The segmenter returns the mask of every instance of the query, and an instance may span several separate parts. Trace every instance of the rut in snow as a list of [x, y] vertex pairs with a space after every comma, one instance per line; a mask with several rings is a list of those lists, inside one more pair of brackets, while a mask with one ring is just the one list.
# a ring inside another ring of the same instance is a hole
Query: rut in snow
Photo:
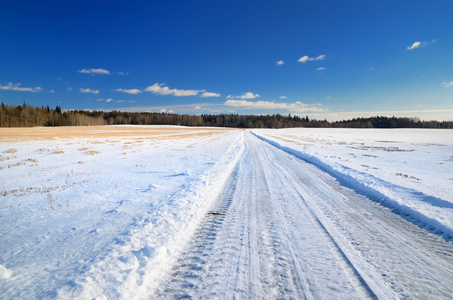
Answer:
[[341, 186], [333, 178], [310, 165], [247, 134], [245, 141], [246, 149], [216, 204], [207, 215], [185, 251], [153, 298], [175, 298], [266, 299], [385, 298], [432, 296], [447, 298], [452, 292], [452, 278], [451, 245], [406, 221], [389, 210]]

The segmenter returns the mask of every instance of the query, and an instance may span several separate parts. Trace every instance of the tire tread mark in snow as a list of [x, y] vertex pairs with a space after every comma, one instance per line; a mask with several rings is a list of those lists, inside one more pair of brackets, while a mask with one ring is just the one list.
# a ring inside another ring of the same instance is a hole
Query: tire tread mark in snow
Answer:
[[[244, 139], [245, 149], [217, 202], [200, 226], [164, 286], [159, 289], [155, 298], [162, 299], [174, 298], [179, 299], [203, 298], [238, 299], [293, 299], [346, 298], [350, 299], [407, 297], [407, 293], [395, 289], [414, 286], [404, 282], [401, 286], [397, 276], [401, 276], [400, 269], [393, 270], [389, 262], [395, 261], [387, 252], [392, 250], [392, 246], [404, 247], [399, 252], [407, 250], [396, 234], [383, 228], [388, 225], [394, 231], [399, 231], [397, 219], [388, 224], [386, 219], [387, 213], [379, 207], [370, 205], [352, 191], [343, 188], [334, 180], [314, 167], [247, 134]], [[379, 214], [379, 219], [367, 222], [368, 218], [363, 217], [364, 212]], [[355, 241], [364, 244], [370, 250], [364, 254], [354, 245]], [[414, 256], [410, 256], [403, 261], [419, 260]], [[380, 265], [387, 269], [386, 275], [382, 275]], [[396, 279], [395, 284], [389, 283], [388, 278]], [[443, 289], [444, 296], [449, 287]], [[433, 281], [440, 277], [432, 276]], [[450, 274], [444, 270], [442, 274]]]
[[[268, 157], [268, 161], [272, 161], [273, 169], [280, 173], [280, 181], [281, 186], [286, 186], [294, 192], [298, 196], [297, 198], [301, 200], [298, 204], [299, 206], [303, 206], [302, 212], [308, 212], [309, 216], [305, 216], [307, 218], [311, 217], [318, 227], [319, 226], [322, 232], [335, 247], [341, 257], [357, 279], [363, 287], [367, 296], [372, 299], [376, 299], [378, 298], [373, 291], [348, 258], [331, 234], [322, 223], [317, 216], [309, 206], [305, 199], [294, 187], [288, 186], [287, 182], [297, 182], [297, 180], [294, 180], [293, 175], [288, 173], [282, 165], [277, 165], [273, 157]], [[292, 211], [287, 208], [283, 210], [276, 205], [274, 207], [278, 215], [280, 220], [286, 220], [291, 219], [291, 216], [283, 216], [289, 214], [284, 211]], [[276, 190], [273, 192], [276, 194], [280, 194], [283, 192]], [[315, 299], [323, 298], [315, 293]], [[285, 198], [279, 195], [281, 200]], [[315, 283], [311, 282], [312, 286]]]
[[222, 225], [225, 220], [225, 216], [231, 206], [238, 179], [237, 172], [238, 165], [236, 166], [223, 193], [218, 197], [224, 201], [216, 203], [200, 225], [189, 245], [187, 251], [183, 254], [174, 268], [169, 282], [164, 288], [157, 291], [155, 299], [166, 299], [171, 295], [176, 299], [191, 299], [193, 291], [197, 290], [203, 279], [203, 273], [209, 268], [208, 264], [213, 262], [209, 251], [212, 250], [218, 230]]
[[320, 226], [331, 240], [343, 258], [351, 268], [356, 276], [368, 292], [373, 299], [378, 299], [377, 295], [375, 293], [368, 284], [367, 282], [362, 276], [354, 265], [350, 260], [333, 236], [327, 229], [317, 216], [308, 205], [305, 200], [303, 196], [299, 194], [301, 198], [304, 202], [308, 209], [315, 219]]
[[[453, 267], [451, 257], [452, 249], [451, 244], [441, 238], [418, 227], [367, 198], [362, 195], [357, 195], [353, 190], [345, 188], [336, 180], [315, 167], [275, 147], [278, 152], [291, 158], [299, 168], [287, 168], [297, 180], [295, 187], [321, 223], [333, 238], [336, 243], [371, 289], [378, 298], [419, 298], [423, 295], [443, 299], [449, 299], [453, 292]], [[309, 182], [308, 189], [304, 190], [304, 180]], [[309, 172], [302, 171], [303, 168], [307, 168]], [[340, 197], [335, 196], [335, 190]]]
[[[260, 207], [265, 207], [267, 211], [262, 214], [268, 216], [264, 223], [273, 224], [273, 228], [269, 227], [268, 231], [273, 242], [274, 253], [273, 254], [279, 262], [275, 267], [280, 267], [273, 269], [277, 276], [282, 276], [282, 274], [289, 273], [285, 276], [290, 278], [286, 284], [278, 283], [279, 287], [279, 295], [282, 297], [290, 292], [297, 295], [297, 299], [314, 299], [319, 298], [317, 294], [310, 287], [308, 276], [310, 276], [306, 267], [301, 266], [302, 262], [295, 259], [296, 256], [290, 241], [285, 232], [289, 230], [279, 211], [279, 207], [275, 204], [268, 180], [266, 180], [265, 171], [260, 161], [253, 155], [256, 162], [252, 165], [259, 169], [264, 176], [257, 177], [258, 182], [255, 184], [263, 189], [263, 194], [270, 196]], [[278, 220], [279, 226], [275, 225]]]
[[[279, 216], [273, 213], [270, 193], [261, 163], [254, 150], [247, 147], [245, 151], [248, 155], [238, 165], [224, 191], [219, 198], [218, 209], [212, 209], [216, 214], [207, 215], [187, 250], [175, 268], [167, 285], [158, 292], [157, 298], [167, 298], [172, 294], [176, 299], [207, 297], [215, 295], [219, 298], [248, 298], [309, 299], [317, 298], [310, 287], [306, 276], [310, 275], [305, 268], [302, 268], [293, 251], [290, 241], [283, 232], [281, 220], [277, 226], [274, 219]], [[214, 279], [217, 275], [224, 276], [230, 274], [227, 278]], [[234, 270], [225, 270], [225, 267], [235, 266]]]

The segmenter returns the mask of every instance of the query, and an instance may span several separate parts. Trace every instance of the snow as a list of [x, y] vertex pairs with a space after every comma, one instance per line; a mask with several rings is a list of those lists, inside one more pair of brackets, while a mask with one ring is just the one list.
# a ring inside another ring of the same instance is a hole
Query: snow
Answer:
[[[13, 274], [10, 280], [0, 280], [0, 298], [22, 298], [32, 294], [37, 298], [98, 297], [104, 295], [110, 298], [128, 295], [138, 297], [153, 287], [153, 283], [167, 267], [194, 229], [220, 187], [241, 146], [238, 133], [232, 130], [205, 137], [197, 137], [186, 131], [186, 137], [175, 138], [173, 133], [165, 137], [149, 138], [138, 137], [84, 138], [9, 141], [0, 145], [1, 160], [0, 181], [1, 196], [0, 219], [0, 262], [8, 271], [2, 270], [3, 277]], [[147, 268], [149, 264], [153, 266], [152, 272]]]
[[256, 135], [277, 147], [315, 165], [336, 178], [344, 185], [377, 201], [419, 225], [438, 233], [442, 233], [447, 240], [453, 239], [453, 130], [415, 129], [309, 129], [304, 129], [262, 130], [254, 131]]
[[[167, 127], [143, 126], [120, 128], [132, 131], [125, 135], [112, 135], [110, 129], [99, 127], [99, 136], [44, 138], [0, 138], [0, 299], [32, 298], [123, 299], [146, 299], [179, 289], [181, 280], [190, 291], [186, 278], [171, 280], [174, 274], [185, 274], [190, 271], [194, 278], [203, 278], [190, 284], [205, 287], [186, 295], [199, 295], [200, 291], [216, 293], [222, 298], [272, 295], [280, 298], [282, 289], [297, 298], [310, 289], [312, 297], [332, 298], [397, 297], [434, 292], [429, 287], [438, 290], [440, 299], [449, 293], [449, 271], [442, 269], [443, 253], [450, 253], [453, 233], [453, 130], [383, 130], [327, 129], [241, 130], [191, 129], [154, 133]], [[398, 256], [409, 266], [392, 269]], [[427, 277], [429, 271], [436, 284], [424, 285], [422, 279]], [[195, 266], [194, 260], [200, 262], [209, 258], [217, 261]], [[414, 273], [413, 285], [403, 274]], [[394, 250], [406, 253], [395, 257]], [[276, 274], [287, 279], [269, 278]], [[405, 224], [403, 218], [413, 223]]]

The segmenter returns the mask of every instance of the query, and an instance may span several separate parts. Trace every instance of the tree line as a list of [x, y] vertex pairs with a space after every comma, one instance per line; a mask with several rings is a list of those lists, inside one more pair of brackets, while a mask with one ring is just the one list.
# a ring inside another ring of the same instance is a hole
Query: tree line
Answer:
[[167, 125], [200, 126], [243, 128], [278, 128], [311, 127], [352, 128], [453, 128], [453, 121], [422, 121], [418, 118], [392, 117], [379, 116], [367, 118], [357, 118], [349, 120], [330, 122], [323, 120], [311, 119], [307, 116], [303, 117], [295, 115], [283, 115], [279, 114], [267, 115], [210, 114], [195, 115], [166, 113], [143, 112], [99, 111], [71, 110], [62, 111], [60, 105], [53, 108], [47, 106], [36, 107], [25, 104], [21, 105], [6, 105], [2, 102], [0, 108], [0, 127], [62, 126], [86, 126], [127, 124], [134, 125]]

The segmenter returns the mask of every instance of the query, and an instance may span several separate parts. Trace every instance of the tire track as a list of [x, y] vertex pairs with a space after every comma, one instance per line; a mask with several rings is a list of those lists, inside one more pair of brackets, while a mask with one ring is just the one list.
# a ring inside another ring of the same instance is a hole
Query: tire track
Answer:
[[453, 293], [453, 249], [452, 244], [447, 242], [440, 237], [426, 231], [395, 214], [389, 209], [381, 206], [367, 198], [341, 186], [338, 181], [327, 175], [315, 167], [305, 163], [291, 156], [286, 155], [298, 165], [295, 169], [292, 164], [285, 164], [284, 160], [279, 161], [279, 171], [294, 179], [294, 187], [307, 206], [329, 234], [354, 268], [378, 298], [424, 298], [449, 299]]
[[[404, 245], [413, 235], [405, 238], [404, 242], [396, 243], [397, 234], [386, 234], [389, 230], [397, 231], [400, 220], [392, 220], [387, 225], [386, 218], [390, 212], [376, 205], [371, 205], [362, 197], [342, 187], [328, 176], [317, 169], [247, 134], [245, 138], [245, 150], [225, 188], [218, 199], [217, 204], [207, 215], [173, 270], [154, 298], [161, 299], [320, 299], [329, 298], [344, 299], [389, 298], [404, 297], [411, 294], [400, 290], [405, 287], [414, 288], [409, 284], [405, 285], [398, 282], [398, 276], [402, 276], [399, 269], [392, 270], [390, 263], [396, 261], [387, 255], [397, 244], [399, 253], [408, 252], [406, 258], [417, 263], [424, 260], [414, 255]], [[364, 215], [368, 210], [374, 218]], [[436, 295], [445, 295], [443, 290]], [[401, 232], [405, 236], [411, 233]]]

